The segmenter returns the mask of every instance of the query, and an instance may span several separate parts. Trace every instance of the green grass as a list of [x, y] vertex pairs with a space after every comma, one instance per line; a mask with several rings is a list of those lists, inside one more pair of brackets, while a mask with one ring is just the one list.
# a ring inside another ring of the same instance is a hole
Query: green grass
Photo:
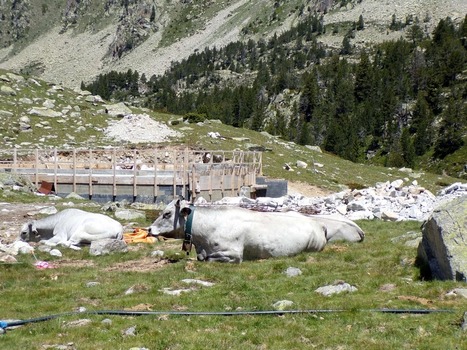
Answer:
[[[34, 257], [27, 255], [19, 256], [19, 264], [0, 266], [0, 291], [2, 298], [1, 319], [26, 319], [70, 312], [84, 306], [89, 311], [130, 309], [142, 304], [154, 311], [232, 311], [271, 310], [273, 303], [285, 299], [293, 301], [292, 309], [303, 310], [317, 309], [344, 310], [344, 312], [273, 315], [212, 316], [149, 315], [137, 316], [96, 315], [84, 314], [65, 316], [43, 322], [33, 323], [9, 331], [0, 338], [0, 349], [41, 349], [46, 345], [73, 343], [77, 349], [129, 349], [133, 347], [145, 347], [149, 349], [199, 349], [207, 347], [222, 349], [301, 349], [305, 348], [380, 349], [453, 349], [467, 340], [467, 334], [459, 328], [465, 308], [465, 299], [448, 299], [444, 294], [456, 287], [465, 287], [458, 282], [424, 281], [419, 278], [419, 269], [413, 264], [417, 249], [405, 247], [402, 240], [393, 243], [392, 238], [401, 236], [407, 232], [419, 230], [419, 222], [390, 223], [363, 220], [360, 224], [368, 236], [362, 244], [337, 243], [328, 245], [323, 252], [237, 264], [205, 263], [189, 260], [180, 255], [179, 261], [156, 267], [157, 258], [149, 258], [150, 252], [156, 249], [167, 250], [172, 257], [178, 252], [178, 244], [160, 242], [150, 246], [142, 245], [126, 254], [92, 257], [86, 248], [78, 252], [62, 249], [65, 258], [51, 258], [45, 253], [37, 252], [36, 257], [56, 264], [56, 269], [38, 270], [33, 267]], [[324, 297], [316, 293], [315, 288], [341, 280], [359, 288], [357, 292]], [[197, 287], [194, 291], [176, 296], [166, 295], [160, 291], [164, 288], [187, 288], [181, 279], [194, 278], [216, 283], [213, 287]], [[369, 310], [374, 308], [433, 309], [449, 309], [453, 312], [422, 315], [377, 313]], [[302, 275], [290, 278], [282, 272], [290, 266], [301, 268]], [[91, 319], [91, 323], [80, 327], [69, 327], [70, 322], [85, 318]], [[136, 325], [136, 336], [125, 336], [122, 332]], [[382, 292], [381, 286], [393, 283], [395, 289]], [[132, 285], [138, 291], [132, 294], [124, 294]], [[101, 323], [104, 318], [112, 319], [111, 326]], [[86, 287], [87, 282], [100, 282], [98, 286]], [[134, 265], [141, 266], [135, 271], [130, 268]], [[125, 263], [128, 267], [115, 268]]]

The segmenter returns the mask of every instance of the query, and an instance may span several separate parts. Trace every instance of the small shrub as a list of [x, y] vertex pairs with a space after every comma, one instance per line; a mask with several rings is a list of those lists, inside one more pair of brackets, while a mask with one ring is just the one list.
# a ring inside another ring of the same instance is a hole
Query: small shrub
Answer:
[[191, 124], [194, 123], [204, 122], [206, 119], [206, 114], [191, 113], [187, 113], [183, 118], [184, 123], [186, 121]]

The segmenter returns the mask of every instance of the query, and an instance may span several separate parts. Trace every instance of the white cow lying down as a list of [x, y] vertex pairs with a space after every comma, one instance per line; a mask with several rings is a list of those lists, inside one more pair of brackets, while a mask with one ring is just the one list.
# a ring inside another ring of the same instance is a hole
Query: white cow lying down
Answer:
[[212, 261], [233, 262], [239, 263], [243, 260], [249, 260], [283, 256], [291, 256], [303, 252], [321, 251], [326, 246], [326, 229], [322, 224], [305, 215], [295, 212], [259, 212], [237, 207], [190, 207], [187, 202], [179, 200], [173, 200], [149, 228], [149, 233], [155, 236], [159, 235], [170, 238], [185, 238], [186, 243], [194, 243], [198, 260]]
[[115, 220], [105, 215], [96, 213], [92, 213], [77, 209], [67, 209], [42, 219], [32, 221], [23, 225], [21, 232], [21, 239], [26, 241], [31, 240], [36, 236], [45, 237], [52, 237], [42, 242], [48, 245], [53, 246], [60, 244], [71, 248], [78, 249], [77, 245], [107, 238], [116, 239], [122, 239], [123, 235], [123, 228], [121, 224]]
[[365, 235], [363, 231], [357, 224], [350, 220], [342, 216], [334, 215], [310, 215], [311, 218], [319, 222], [325, 226], [327, 230], [327, 242], [336, 241], [363, 242]]

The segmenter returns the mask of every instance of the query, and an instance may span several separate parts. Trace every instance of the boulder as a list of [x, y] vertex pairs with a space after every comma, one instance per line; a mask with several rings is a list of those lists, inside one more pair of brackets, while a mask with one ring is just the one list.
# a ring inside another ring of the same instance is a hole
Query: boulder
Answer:
[[126, 106], [123, 102], [118, 102], [120, 103], [104, 105], [105, 109], [106, 109], [106, 113], [113, 117], [123, 117], [132, 113], [132, 110]]
[[103, 240], [92, 241], [89, 251], [90, 255], [94, 256], [98, 256], [110, 254], [115, 253], [124, 253], [128, 252], [128, 248], [126, 244], [123, 240], [111, 239], [101, 239]]
[[53, 117], [53, 118], [62, 116], [62, 113], [53, 110], [45, 107], [33, 107], [35, 108], [31, 108], [28, 112], [30, 115], [34, 115], [42, 117]]
[[443, 280], [454, 280], [467, 282], [467, 196], [461, 196], [449, 201], [442, 202], [434, 209], [432, 215], [422, 224], [422, 240], [418, 248], [418, 260], [422, 268], [422, 273], [425, 277]]
[[1, 85], [3, 86], [0, 86], [0, 95], [5, 95], [16, 96], [16, 91], [10, 87], [5, 85]]
[[0, 118], [4, 118], [11, 117], [14, 115], [12, 112], [4, 110], [0, 110]]

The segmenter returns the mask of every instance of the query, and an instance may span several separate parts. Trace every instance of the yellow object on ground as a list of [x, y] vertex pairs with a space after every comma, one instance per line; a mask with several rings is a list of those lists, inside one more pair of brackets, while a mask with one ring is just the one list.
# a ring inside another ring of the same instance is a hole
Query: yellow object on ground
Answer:
[[155, 243], [157, 239], [156, 238], [152, 236], [148, 236], [148, 232], [145, 229], [141, 228], [135, 228], [133, 232], [131, 233], [124, 233], [123, 236], [124, 241], [128, 244], [129, 243]]

